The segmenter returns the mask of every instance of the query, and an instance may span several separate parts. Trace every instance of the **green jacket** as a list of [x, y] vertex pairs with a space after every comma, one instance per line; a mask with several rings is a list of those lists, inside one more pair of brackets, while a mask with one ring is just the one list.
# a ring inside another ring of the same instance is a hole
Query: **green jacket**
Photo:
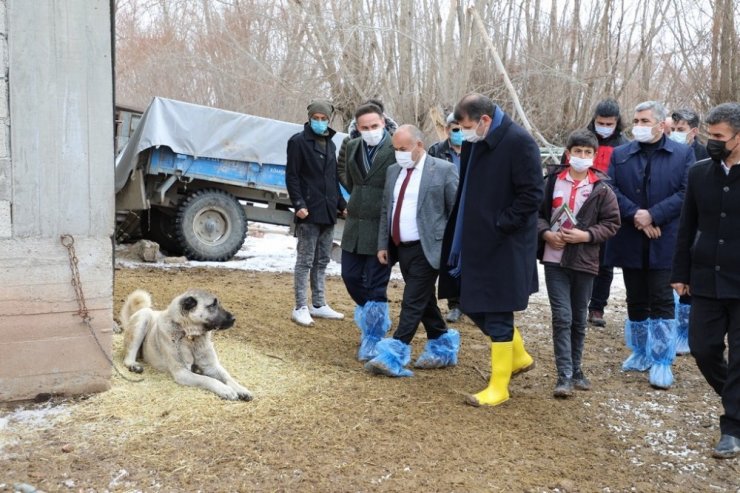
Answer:
[[361, 137], [350, 140], [347, 144], [345, 158], [338, 166], [339, 179], [351, 195], [347, 206], [348, 214], [345, 222], [341, 245], [342, 249], [352, 253], [373, 256], [377, 254], [379, 223], [387, 168], [395, 162], [395, 156], [391, 141], [392, 136], [388, 135], [377, 151], [373, 165], [366, 176], [362, 170], [362, 154], [363, 150]]

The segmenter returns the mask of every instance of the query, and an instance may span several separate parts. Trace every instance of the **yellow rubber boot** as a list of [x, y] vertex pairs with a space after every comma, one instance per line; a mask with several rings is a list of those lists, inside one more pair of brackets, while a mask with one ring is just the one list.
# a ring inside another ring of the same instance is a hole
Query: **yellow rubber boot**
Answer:
[[474, 395], [470, 395], [466, 397], [466, 402], [475, 407], [483, 405], [494, 406], [501, 404], [509, 399], [508, 387], [511, 376], [513, 352], [513, 342], [493, 342], [491, 345], [491, 361], [492, 371], [488, 387], [482, 391]]
[[513, 346], [513, 352], [512, 375], [513, 376], [527, 372], [531, 370], [535, 367], [535, 363], [531, 355], [529, 355], [524, 347], [522, 336], [516, 327], [514, 327]]

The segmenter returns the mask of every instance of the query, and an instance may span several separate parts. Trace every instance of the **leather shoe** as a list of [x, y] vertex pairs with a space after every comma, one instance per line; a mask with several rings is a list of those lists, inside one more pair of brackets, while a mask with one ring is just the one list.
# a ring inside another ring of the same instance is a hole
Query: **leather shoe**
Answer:
[[606, 322], [603, 317], [603, 311], [599, 310], [590, 310], [588, 316], [588, 322], [593, 325], [597, 327], [606, 327]]
[[719, 459], [731, 459], [740, 456], [740, 438], [725, 434], [722, 434], [719, 442], [713, 451], [712, 456]]

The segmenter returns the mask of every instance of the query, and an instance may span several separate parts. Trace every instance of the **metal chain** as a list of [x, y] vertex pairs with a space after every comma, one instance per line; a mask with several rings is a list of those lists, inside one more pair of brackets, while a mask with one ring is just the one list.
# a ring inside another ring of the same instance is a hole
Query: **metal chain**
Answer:
[[87, 308], [78, 267], [79, 260], [78, 260], [74, 246], [75, 241], [72, 235], [64, 234], [61, 237], [61, 244], [67, 249], [72, 276], [71, 283], [74, 289], [78, 305], [78, 309], [77, 313], [89, 330], [102, 354], [117, 374], [125, 380], [132, 382], [141, 382], [145, 379], [133, 379], [123, 374], [117, 367], [112, 359], [105, 350], [92, 326], [88, 308]]

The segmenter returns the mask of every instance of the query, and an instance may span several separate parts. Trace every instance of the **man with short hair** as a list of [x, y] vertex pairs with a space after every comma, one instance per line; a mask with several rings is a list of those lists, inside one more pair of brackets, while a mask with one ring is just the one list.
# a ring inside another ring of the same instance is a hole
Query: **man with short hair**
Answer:
[[402, 125], [394, 134], [392, 140], [397, 162], [387, 170], [378, 240], [378, 258], [381, 264], [393, 265], [398, 260], [405, 283], [398, 326], [392, 337], [381, 340], [377, 345], [377, 355], [364, 366], [369, 371], [395, 377], [412, 376], [412, 372], [404, 367], [410, 362], [411, 343], [420, 322], [425, 326], [427, 341], [424, 350], [415, 363], [416, 368], [441, 368], [456, 365], [460, 336], [456, 330], [448, 328], [438, 307], [435, 292], [440, 261], [441, 235], [454, 204], [458, 180], [457, 168], [452, 163], [430, 156], [425, 152], [422, 132], [413, 125]]
[[676, 142], [688, 145], [693, 149], [696, 161], [703, 160], [709, 158], [706, 148], [698, 141], [698, 134], [700, 122], [699, 114], [690, 109], [684, 108], [673, 111], [672, 119], [670, 139]]
[[[740, 135], [740, 102], [721, 104], [712, 109], [706, 119], [708, 136], [707, 149], [710, 159], [699, 162], [689, 170], [686, 194], [682, 210], [671, 279], [673, 287], [679, 295], [692, 295], [689, 330], [689, 345], [698, 367], [707, 381], [721, 398], [724, 412], [720, 419], [721, 438], [713, 452], [715, 458], [732, 458], [740, 456], [740, 254]], [[729, 344], [728, 359], [725, 359], [725, 338]]]
[[646, 101], [635, 108], [632, 132], [636, 140], [613, 150], [609, 169], [610, 183], [617, 197], [622, 221], [621, 227], [615, 236], [607, 241], [605, 262], [622, 268], [626, 291], [628, 319], [625, 328], [625, 340], [633, 352], [623, 364], [623, 370], [650, 371], [649, 380], [652, 387], [669, 389], [673, 382], [671, 366], [675, 357], [676, 327], [673, 296], [670, 286], [670, 270], [688, 169], [695, 161], [693, 151], [687, 146], [678, 144], [664, 136], [665, 108], [658, 101]]
[[[325, 302], [325, 272], [329, 262], [333, 241], [333, 233], [338, 213], [346, 214], [346, 203], [340, 191], [337, 171], [336, 148], [332, 138], [336, 132], [328, 126], [334, 109], [330, 102], [323, 100], [314, 100], [307, 107], [309, 120], [304, 126], [304, 130], [290, 137], [287, 146], [286, 186], [295, 212], [297, 247], [297, 255], [294, 273], [294, 285], [296, 304], [291, 317], [294, 322], [303, 326], [315, 325], [312, 317], [331, 319], [343, 319], [344, 315], [334, 310]], [[312, 293], [312, 305], [308, 306], [308, 296], [309, 276]]]
[[[446, 134], [446, 139], [436, 143], [429, 147], [428, 152], [429, 156], [440, 158], [448, 161], [454, 163], [459, 173], [461, 148], [463, 141], [461, 127], [454, 117], [454, 113], [451, 112], [447, 117], [445, 130]], [[448, 298], [448, 313], [445, 319], [449, 322], [454, 323], [460, 320], [462, 313], [459, 308], [459, 299], [455, 297]]]
[[539, 149], [532, 137], [488, 97], [474, 93], [462, 98], [455, 108], [455, 118], [462, 128], [466, 142], [462, 145], [460, 180], [455, 206], [446, 227], [443, 241], [439, 287], [439, 297], [459, 296], [461, 309], [491, 340], [491, 376], [488, 387], [479, 393], [467, 397], [466, 402], [474, 406], [487, 405], [496, 406], [509, 399], [508, 387], [511, 375], [532, 369], [534, 361], [524, 348], [521, 336], [514, 326], [514, 312], [524, 310], [528, 304], [529, 296], [538, 289], [536, 258], [537, 248], [537, 215], [543, 196], [543, 179]]
[[391, 326], [387, 295], [387, 288], [391, 271], [390, 267], [379, 262], [377, 257], [378, 235], [383, 193], [387, 168], [396, 161], [390, 135], [386, 128], [386, 121], [382, 110], [376, 104], [368, 103], [358, 107], [355, 113], [356, 126], [360, 136], [347, 142], [344, 169], [340, 171], [340, 178], [351, 195], [347, 207], [348, 212], [342, 238], [342, 278], [348, 292], [357, 305], [354, 318], [361, 332], [360, 346], [357, 355], [358, 360], [367, 361], [375, 356], [375, 346]]

